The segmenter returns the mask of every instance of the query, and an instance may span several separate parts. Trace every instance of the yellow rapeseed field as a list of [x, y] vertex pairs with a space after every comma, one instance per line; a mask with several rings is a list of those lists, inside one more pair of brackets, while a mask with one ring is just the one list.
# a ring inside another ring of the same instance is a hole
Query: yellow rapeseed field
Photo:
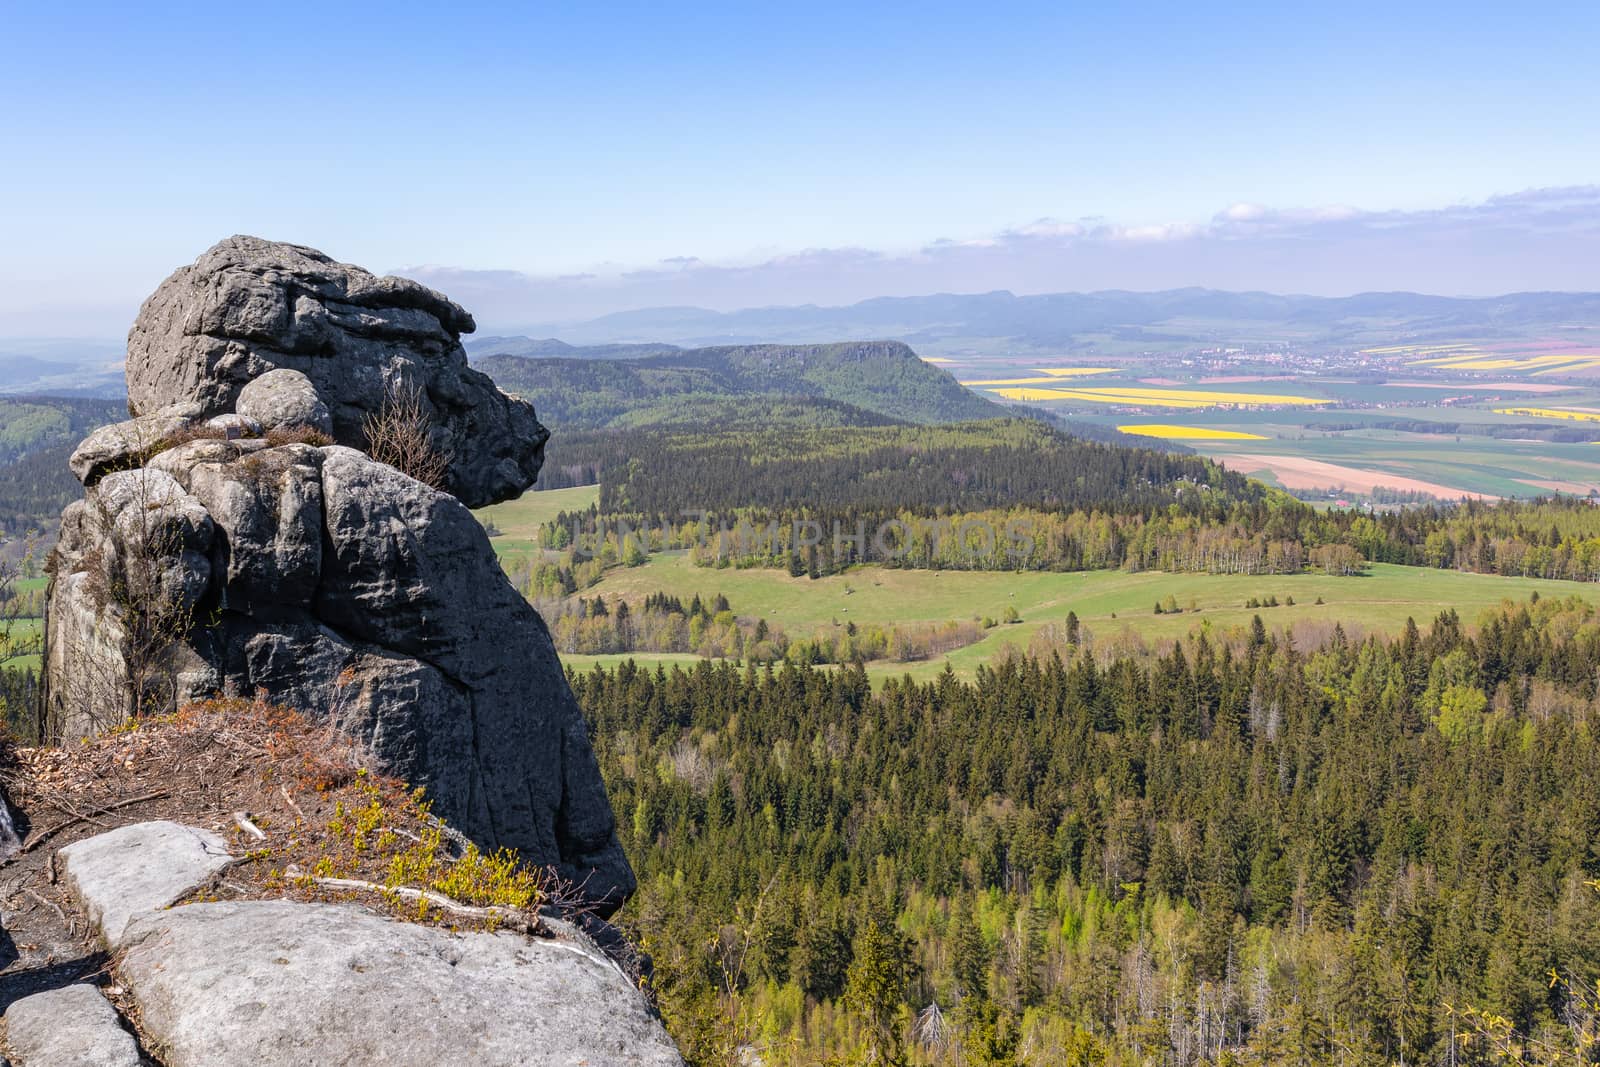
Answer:
[[1600, 413], [1528, 407], [1494, 408], [1495, 413], [1515, 416], [1547, 418], [1574, 421], [1600, 422]]
[[1053, 383], [1063, 378], [1070, 377], [1112, 373], [1116, 368], [1087, 367], [1069, 368], [1040, 369], [1041, 374], [1046, 375], [1042, 377], [1023, 377], [1004, 379], [965, 380], [960, 383], [967, 386], [1015, 386]]
[[1419, 366], [1424, 365], [1444, 370], [1460, 370], [1530, 372], [1538, 375], [1590, 369], [1600, 365], [1600, 360], [1592, 354], [1581, 353], [1549, 354], [1530, 356], [1485, 356], [1458, 354], [1450, 356], [1410, 361], [1410, 365]]
[[1017, 401], [1074, 400], [1128, 406], [1144, 406], [1189, 409], [1220, 406], [1312, 406], [1330, 403], [1330, 400], [1300, 396], [1220, 391], [1121, 387], [1081, 388], [1067, 389], [1002, 388], [993, 391], [1004, 398]]
[[1117, 426], [1118, 431], [1128, 434], [1165, 439], [1182, 440], [1267, 440], [1265, 436], [1247, 432], [1213, 428], [1184, 426], [1164, 424], [1131, 424]]

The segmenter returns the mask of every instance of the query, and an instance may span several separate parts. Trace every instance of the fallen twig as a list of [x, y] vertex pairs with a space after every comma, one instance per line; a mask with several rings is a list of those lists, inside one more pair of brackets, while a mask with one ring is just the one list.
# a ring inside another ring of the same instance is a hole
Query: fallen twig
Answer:
[[387, 826], [379, 828], [379, 833], [388, 832], [404, 837], [414, 842], [420, 843], [422, 839], [418, 835], [399, 827]]
[[535, 917], [531, 919], [523, 913], [499, 907], [482, 907], [467, 905], [437, 892], [409, 887], [390, 887], [366, 880], [308, 875], [294, 865], [289, 865], [284, 872], [285, 878], [292, 880], [307, 880], [325, 888], [366, 892], [413, 901], [422, 901], [450, 914], [482, 921], [490, 921], [525, 934], [536, 936], [545, 933], [542, 923]]
[[280, 785], [280, 792], [283, 798], [300, 819], [303, 822], [308, 821], [303, 811], [294, 800], [288, 790], [286, 785]]
[[74, 821], [81, 822], [86, 821], [105, 828], [106, 824], [93, 817], [98, 812], [91, 814], [82, 812], [61, 800], [42, 793], [39, 799], [46, 804], [64, 813], [75, 817]]
[[170, 794], [167, 790], [159, 790], [105, 805], [87, 813], [76, 813], [74, 817], [40, 832], [22, 846], [19, 854], [27, 853], [62, 830], [85, 821], [96, 822], [95, 817], [126, 807], [147, 801], [165, 798]]
[[62, 908], [57, 904], [49, 900], [31, 888], [24, 888], [23, 893], [55, 912], [63, 925], [72, 928]]

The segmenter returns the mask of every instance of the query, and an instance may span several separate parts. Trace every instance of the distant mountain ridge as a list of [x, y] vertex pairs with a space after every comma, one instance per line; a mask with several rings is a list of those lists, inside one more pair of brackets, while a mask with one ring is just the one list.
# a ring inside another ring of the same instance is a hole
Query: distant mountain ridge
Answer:
[[758, 417], [761, 408], [810, 401], [828, 406], [842, 424], [860, 424], [864, 419], [851, 419], [850, 408], [865, 414], [865, 421], [943, 422], [1004, 417], [1007, 410], [968, 391], [946, 372], [923, 361], [908, 345], [890, 340], [790, 346], [778, 345], [731, 346], [677, 351], [644, 359], [536, 359], [507, 355], [487, 356], [474, 363], [505, 389], [533, 401], [543, 422], [557, 430], [680, 423], [689, 418], [714, 422], [738, 408], [747, 417]]
[[463, 337], [463, 343], [471, 361], [494, 355], [506, 355], [529, 358], [622, 359], [638, 359], [683, 351], [678, 345], [651, 343], [588, 345], [572, 345], [556, 338], [538, 339], [520, 336]]
[[1202, 343], [1272, 335], [1332, 345], [1408, 337], [1423, 339], [1463, 334], [1520, 336], [1532, 331], [1578, 328], [1600, 332], [1600, 293], [1529, 292], [1482, 298], [1461, 298], [1401, 292], [1372, 292], [1343, 297], [1319, 297], [1190, 288], [1155, 292], [1109, 291], [1018, 296], [1008, 291], [876, 298], [837, 308], [808, 305], [753, 308], [727, 312], [688, 307], [653, 308], [621, 312], [558, 328], [567, 341], [584, 345], [645, 340], [690, 344], [719, 344], [779, 341], [798, 343], [850, 335], [889, 337], [914, 344], [951, 338], [1010, 338], [1041, 346], [1069, 346], [1089, 333], [1136, 338], [1154, 329], [1158, 340]]

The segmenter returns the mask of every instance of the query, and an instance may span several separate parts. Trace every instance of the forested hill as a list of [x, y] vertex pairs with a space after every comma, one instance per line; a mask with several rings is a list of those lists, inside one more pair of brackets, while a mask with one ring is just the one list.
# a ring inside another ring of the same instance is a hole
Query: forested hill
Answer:
[[74, 445], [95, 428], [128, 416], [125, 401], [117, 400], [39, 396], [0, 397], [0, 463], [9, 462], [28, 454], [65, 445]]
[[1175, 505], [1190, 513], [1226, 512], [1231, 504], [1263, 502], [1268, 489], [1203, 458], [1083, 441], [1030, 419], [1005, 419], [936, 426], [835, 427], [720, 430], [716, 427], [662, 428], [572, 434], [563, 442], [551, 481], [568, 476], [561, 484], [602, 483], [600, 511], [671, 515], [690, 505], [726, 513], [745, 508], [822, 513], [838, 508], [934, 514], [990, 508], [1099, 509], [1119, 511], [1159, 511]]
[[118, 400], [29, 396], [0, 399], [0, 535], [13, 536], [53, 530], [64, 507], [83, 493], [81, 487], [68, 468], [67, 459], [75, 445], [93, 429], [126, 416], [126, 402]]
[[765, 345], [706, 348], [630, 360], [530, 359], [504, 355], [489, 356], [475, 363], [504, 389], [533, 401], [544, 423], [559, 431], [680, 421], [686, 406], [711, 414], [726, 401], [753, 398], [830, 400], [903, 422], [930, 423], [1004, 417], [1005, 409], [966, 390], [949, 374], [923, 361], [906, 345], [895, 342], [852, 342], [816, 345]]

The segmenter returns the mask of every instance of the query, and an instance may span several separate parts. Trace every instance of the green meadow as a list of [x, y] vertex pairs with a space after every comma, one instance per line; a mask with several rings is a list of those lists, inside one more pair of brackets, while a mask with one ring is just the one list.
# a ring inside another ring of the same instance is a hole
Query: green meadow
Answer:
[[[1376, 564], [1362, 577], [1335, 577], [1311, 573], [1289, 576], [1251, 576], [1120, 572], [969, 572], [890, 569], [872, 566], [814, 580], [771, 569], [734, 570], [697, 567], [682, 553], [662, 553], [636, 568], [614, 570], [585, 594], [636, 601], [657, 590], [681, 597], [725, 595], [738, 616], [766, 618], [797, 638], [849, 624], [1001, 618], [1014, 606], [1022, 621], [991, 627], [981, 641], [936, 660], [868, 665], [874, 677], [936, 675], [947, 663], [964, 676], [1011, 644], [1024, 650], [1042, 625], [1063, 622], [1070, 610], [1091, 633], [1096, 644], [1154, 644], [1203, 630], [1222, 636], [1260, 615], [1269, 629], [1291, 630], [1308, 623], [1340, 620], [1348, 633], [1399, 632], [1409, 617], [1425, 628], [1444, 607], [1454, 607], [1470, 625], [1484, 608], [1539, 593], [1542, 597], [1576, 595], [1594, 601], [1600, 588], [1584, 583], [1511, 578]], [[695, 656], [564, 656], [562, 661], [579, 669], [629, 659], [651, 664], [692, 662]], [[1171, 596], [1182, 610], [1179, 614], [1155, 614], [1155, 604]], [[1246, 600], [1277, 597], [1279, 608], [1247, 609]]]
[[[792, 577], [779, 569], [708, 568], [694, 565], [685, 552], [658, 553], [642, 566], [614, 569], [582, 595], [639, 601], [658, 591], [683, 598], [726, 596], [739, 617], [764, 618], [797, 639], [845, 625], [1000, 619], [1013, 607], [1022, 621], [992, 626], [979, 642], [932, 661], [869, 664], [872, 676], [933, 677], [948, 663], [964, 676], [1011, 645], [1025, 650], [1039, 629], [1074, 612], [1098, 645], [1154, 645], [1202, 630], [1221, 635], [1246, 627], [1258, 613], [1269, 629], [1292, 629], [1340, 620], [1348, 632], [1398, 633], [1409, 617], [1425, 628], [1443, 607], [1454, 607], [1470, 625], [1484, 608], [1531, 595], [1600, 598], [1600, 587], [1583, 583], [1514, 578], [1378, 564], [1356, 578], [1319, 574], [1251, 576], [1180, 573], [933, 571], [866, 566], [823, 578]], [[524, 494], [522, 498], [476, 512], [501, 532], [491, 540], [508, 567], [536, 551], [537, 528], [563, 511], [583, 510], [598, 499], [598, 486]], [[579, 670], [631, 659], [641, 663], [689, 665], [699, 658], [692, 654], [642, 654], [601, 656], [563, 655], [563, 662]], [[1349, 462], [1366, 439], [1341, 436], [1322, 439]], [[1156, 615], [1154, 605], [1171, 597], [1183, 611]], [[1600, 445], [1539, 445], [1539, 449], [1591, 449], [1600, 462]], [[1249, 610], [1244, 603], [1274, 597], [1281, 606]], [[1453, 456], [1457, 469], [1470, 461], [1464, 451]], [[1561, 469], [1547, 467], [1546, 478], [1562, 477]]]
[[591, 485], [559, 490], [531, 491], [516, 499], [477, 510], [475, 514], [484, 525], [492, 531], [491, 543], [496, 553], [508, 567], [518, 560], [525, 560], [538, 551], [537, 534], [542, 525], [555, 519], [563, 512], [583, 511], [599, 501], [599, 485]]

